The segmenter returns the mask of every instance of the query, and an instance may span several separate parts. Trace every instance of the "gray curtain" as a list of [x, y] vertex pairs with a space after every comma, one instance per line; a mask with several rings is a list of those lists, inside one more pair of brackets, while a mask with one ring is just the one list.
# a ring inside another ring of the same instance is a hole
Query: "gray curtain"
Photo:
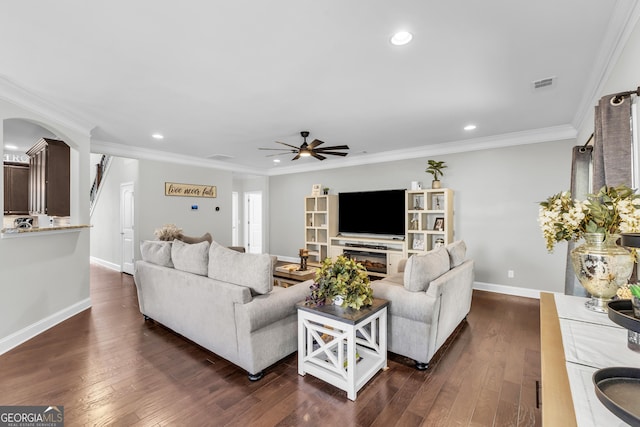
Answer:
[[[591, 191], [590, 182], [592, 162], [592, 155], [593, 147], [589, 146], [577, 146], [573, 148], [570, 192], [573, 198], [583, 200]], [[567, 247], [567, 254], [565, 276], [565, 294], [568, 295], [582, 296], [586, 297], [588, 294], [575, 275], [570, 258], [570, 253], [577, 244], [570, 240]]]
[[631, 123], [631, 101], [630, 97], [622, 98], [619, 102], [615, 102], [615, 95], [608, 95], [601, 98], [595, 110], [595, 134], [593, 164], [594, 169], [593, 186], [592, 192], [596, 192], [603, 186], [617, 186], [623, 184], [632, 186], [632, 160], [631, 156], [632, 148]]
[[[615, 94], [602, 97], [595, 108], [594, 141], [592, 152], [590, 147], [574, 147], [573, 152], [571, 184], [571, 193], [574, 198], [583, 199], [590, 193], [594, 193], [604, 186], [632, 185], [632, 120], [631, 99], [627, 97], [617, 100]], [[575, 244], [569, 241], [565, 277], [565, 294], [583, 296], [588, 296], [585, 290], [579, 283], [573, 271], [569, 255]], [[593, 179], [591, 188], [589, 184], [589, 174], [591, 166], [593, 167]]]

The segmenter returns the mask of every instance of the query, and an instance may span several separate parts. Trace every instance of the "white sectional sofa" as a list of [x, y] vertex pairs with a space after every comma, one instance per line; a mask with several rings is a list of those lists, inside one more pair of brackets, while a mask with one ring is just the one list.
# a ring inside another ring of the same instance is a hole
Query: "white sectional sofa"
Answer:
[[309, 292], [310, 281], [283, 288], [273, 286], [273, 257], [266, 254], [247, 254], [237, 252], [222, 246], [214, 241], [189, 244], [177, 240], [173, 242], [149, 241], [141, 243], [142, 260], [136, 262], [134, 277], [137, 289], [140, 310], [146, 319], [150, 318], [246, 370], [251, 380], [257, 380], [262, 377], [264, 369], [297, 350], [297, 314], [295, 304], [305, 299]]

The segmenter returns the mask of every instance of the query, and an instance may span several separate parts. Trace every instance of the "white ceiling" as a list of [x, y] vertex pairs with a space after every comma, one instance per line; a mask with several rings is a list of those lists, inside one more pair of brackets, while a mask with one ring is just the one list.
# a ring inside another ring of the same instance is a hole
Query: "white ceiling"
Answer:
[[[387, 152], [408, 151], [519, 132], [576, 127], [592, 101], [610, 55], [623, 32], [628, 14], [638, 0], [487, 0], [483, 1], [283, 0], [188, 1], [151, 0], [88, 2], [84, 0], [4, 1], [0, 16], [1, 76], [91, 127], [94, 146], [122, 149], [121, 145], [205, 158], [217, 155], [230, 156], [225, 162], [260, 171], [274, 168], [273, 159], [258, 147], [277, 148], [276, 140], [298, 146], [302, 141], [299, 132], [306, 129], [327, 145], [349, 144], [351, 151], [346, 160], [330, 156], [324, 163], [336, 164], [357, 156], [385, 156]], [[414, 33], [413, 42], [400, 48], [390, 44], [389, 37], [400, 28]], [[283, 155], [279, 168], [320, 163], [313, 158], [290, 161], [293, 155]], [[532, 81], [555, 76], [554, 87], [533, 91]], [[5, 126], [5, 143], [20, 140], [12, 126]], [[166, 135], [160, 143], [150, 137], [155, 131]], [[478, 129], [467, 133], [462, 127], [473, 122]]]

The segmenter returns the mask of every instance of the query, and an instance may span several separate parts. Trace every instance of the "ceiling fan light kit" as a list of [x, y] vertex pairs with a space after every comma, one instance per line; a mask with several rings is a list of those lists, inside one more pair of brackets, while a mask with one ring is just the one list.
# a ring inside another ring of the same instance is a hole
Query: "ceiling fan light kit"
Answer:
[[279, 153], [268, 155], [267, 157], [292, 153], [297, 155], [291, 159], [296, 160], [302, 157], [313, 157], [319, 160], [327, 159], [325, 155], [332, 155], [344, 157], [348, 153], [335, 150], [347, 150], [350, 148], [346, 145], [332, 146], [321, 148], [317, 147], [325, 143], [315, 138], [309, 145], [306, 140], [309, 135], [309, 131], [301, 131], [300, 134], [303, 138], [303, 144], [299, 147], [294, 146], [283, 142], [276, 141], [276, 143], [284, 145], [291, 148], [258, 148], [261, 150], [284, 151], [284, 153]]

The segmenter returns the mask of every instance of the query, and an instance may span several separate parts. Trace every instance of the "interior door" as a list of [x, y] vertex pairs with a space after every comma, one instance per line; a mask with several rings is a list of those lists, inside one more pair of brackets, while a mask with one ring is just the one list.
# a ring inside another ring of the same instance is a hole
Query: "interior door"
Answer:
[[120, 213], [122, 258], [121, 267], [122, 272], [130, 274], [134, 274], [134, 259], [135, 255], [134, 248], [134, 190], [133, 183], [122, 183], [120, 187]]
[[246, 230], [245, 234], [246, 240], [246, 250], [250, 253], [262, 253], [263, 250], [262, 245], [262, 192], [259, 191], [245, 193], [245, 208]]

